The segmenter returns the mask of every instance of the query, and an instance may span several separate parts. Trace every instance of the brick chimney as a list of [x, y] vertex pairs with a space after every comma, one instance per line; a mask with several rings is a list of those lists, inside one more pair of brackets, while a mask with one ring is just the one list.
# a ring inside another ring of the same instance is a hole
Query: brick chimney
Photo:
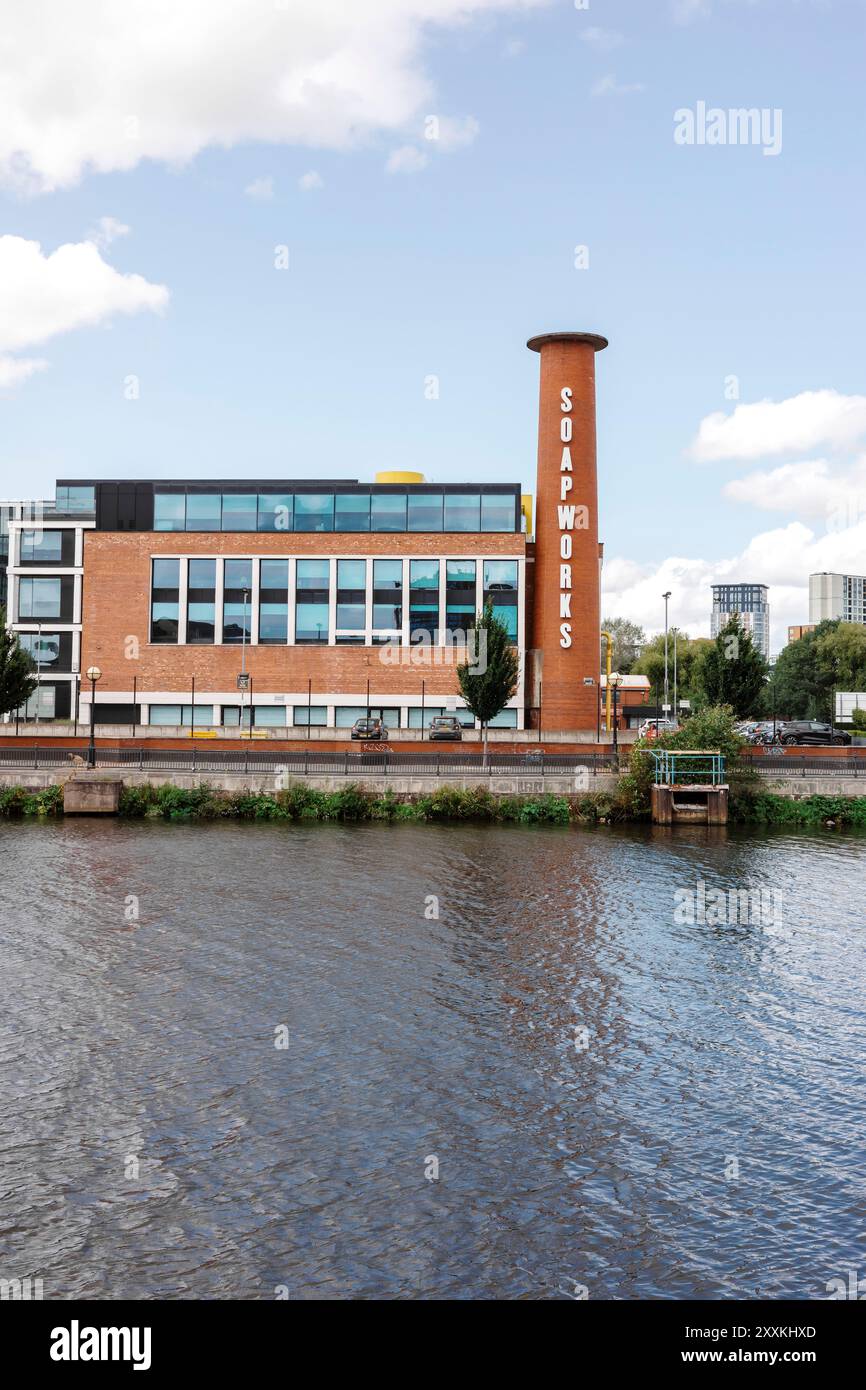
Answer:
[[533, 626], [532, 646], [541, 653], [541, 729], [593, 730], [597, 728], [600, 632], [600, 604], [596, 438], [595, 354], [609, 345], [604, 337], [582, 332], [560, 332], [531, 337], [526, 346], [540, 354], [539, 444], [537, 465]]

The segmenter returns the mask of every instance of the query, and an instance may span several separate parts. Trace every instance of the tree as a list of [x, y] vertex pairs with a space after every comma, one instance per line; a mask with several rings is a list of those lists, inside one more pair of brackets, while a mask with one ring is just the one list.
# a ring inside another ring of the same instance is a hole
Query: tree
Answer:
[[834, 691], [866, 691], [866, 626], [827, 619], [796, 642], [788, 644], [778, 656], [773, 675], [777, 710], [781, 717], [826, 720], [834, 720]]
[[[602, 630], [608, 632], [612, 639], [612, 670], [624, 674], [630, 673], [642, 647], [646, 641], [644, 630], [637, 624], [625, 618], [608, 618], [603, 620]], [[602, 670], [606, 669], [606, 643], [602, 642]]]
[[482, 723], [484, 766], [488, 763], [488, 723], [501, 712], [516, 690], [519, 670], [517, 651], [512, 645], [505, 625], [493, 615], [492, 604], [487, 604], [475, 623], [477, 663], [467, 662], [456, 667], [461, 693], [468, 708]]
[[34, 664], [29, 654], [22, 649], [16, 633], [6, 628], [6, 611], [0, 607], [0, 716], [22, 707], [36, 688], [37, 681], [33, 676]]
[[697, 675], [702, 694], [709, 705], [729, 705], [737, 718], [744, 718], [754, 713], [761, 703], [768, 666], [763, 656], [754, 645], [750, 634], [741, 625], [738, 614], [734, 613], [704, 654]]
[[[678, 632], [676, 641], [677, 661], [677, 699], [688, 699], [693, 706], [701, 701], [702, 689], [698, 681], [698, 673], [705, 651], [712, 645], [709, 639], [699, 638], [691, 640], [685, 632]], [[652, 689], [662, 695], [664, 679], [664, 634], [662, 633], [646, 644], [642, 653], [633, 666], [632, 673], [645, 675], [649, 678]], [[669, 631], [668, 651], [669, 690], [673, 698], [674, 654], [674, 639]]]

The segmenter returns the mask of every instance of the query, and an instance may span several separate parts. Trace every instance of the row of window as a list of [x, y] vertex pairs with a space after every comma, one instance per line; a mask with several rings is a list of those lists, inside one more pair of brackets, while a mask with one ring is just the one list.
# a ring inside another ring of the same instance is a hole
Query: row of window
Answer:
[[[327, 727], [327, 707], [323, 705], [299, 706], [254, 704], [252, 708], [252, 724], [258, 727]], [[409, 708], [370, 706], [370, 714], [383, 719], [388, 731], [400, 728], [429, 728], [432, 718], [446, 713], [455, 714], [464, 727], [474, 728], [474, 717], [465, 708], [448, 711], [441, 707]], [[148, 718], [150, 725], [189, 727], [193, 725], [193, 707], [188, 704], [150, 704]], [[222, 705], [220, 721], [223, 726], [250, 726], [251, 706]], [[367, 707], [337, 706], [334, 710], [334, 728], [350, 728], [358, 719], [368, 716]], [[195, 728], [214, 727], [214, 706], [196, 704], [195, 709]], [[517, 727], [517, 709], [505, 709], [490, 722], [490, 727]], [[100, 706], [96, 704], [97, 723], [100, 715]]]
[[361, 532], [515, 532], [516, 524], [514, 493], [461, 494], [336, 493], [251, 493], [247, 494], [155, 492], [154, 499], [154, 529], [158, 531]]
[[[181, 566], [186, 565], [186, 644], [212, 645], [220, 622], [223, 644], [250, 642], [252, 634], [253, 565], [258, 564], [258, 643], [285, 644], [289, 641], [289, 560], [277, 559], [154, 558], [152, 562], [151, 643], [179, 643]], [[477, 563], [474, 559], [409, 561], [408, 599], [404, 592], [403, 561], [390, 559], [337, 559], [336, 564], [336, 615], [334, 639], [339, 644], [364, 644], [368, 627], [367, 568], [372, 563], [372, 606], [369, 623], [375, 640], [389, 641], [401, 635], [407, 601], [410, 640], [422, 631], [438, 642], [441, 583], [445, 585], [445, 628], [452, 633], [471, 630], [476, 614]], [[329, 642], [331, 561], [328, 557], [295, 561], [294, 643]], [[518, 562], [485, 559], [482, 572], [484, 603], [489, 601], [515, 643], [518, 636]], [[223, 564], [222, 614], [216, 614], [217, 563]]]

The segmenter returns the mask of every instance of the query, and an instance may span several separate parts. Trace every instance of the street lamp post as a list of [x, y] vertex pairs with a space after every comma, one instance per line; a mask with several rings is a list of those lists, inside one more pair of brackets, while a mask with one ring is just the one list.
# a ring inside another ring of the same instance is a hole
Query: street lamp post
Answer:
[[101, 669], [95, 665], [88, 668], [86, 672], [86, 677], [91, 684], [90, 731], [87, 766], [92, 769], [96, 767], [95, 730], [95, 687], [102, 674]]
[[678, 628], [675, 627], [672, 629], [674, 641], [673, 689], [674, 690], [673, 709], [673, 717], [675, 722], [678, 722]]
[[664, 660], [664, 702], [666, 716], [669, 709], [669, 691], [668, 668], [668, 602], [671, 596], [671, 591], [667, 591], [662, 596], [665, 603], [665, 637]]
[[35, 721], [38, 731], [41, 697], [41, 659], [42, 627], [41, 623], [37, 625], [37, 652], [36, 663], [37, 695], [35, 713]]
[[[249, 592], [245, 587], [243, 593], [242, 641], [242, 676], [246, 675], [246, 667], [245, 663], [246, 649], [247, 607]], [[241, 694], [241, 702], [239, 718], [239, 723], [240, 727], [239, 732], [242, 740], [243, 734], [244, 690], [242, 687]], [[252, 706], [250, 700], [250, 730], [252, 726]], [[245, 682], [241, 683], [245, 686]]]
[[613, 672], [609, 678], [609, 682], [612, 695], [612, 715], [613, 737], [613, 751], [615, 759], [618, 755], [618, 722], [617, 699], [621, 677], [619, 673]]

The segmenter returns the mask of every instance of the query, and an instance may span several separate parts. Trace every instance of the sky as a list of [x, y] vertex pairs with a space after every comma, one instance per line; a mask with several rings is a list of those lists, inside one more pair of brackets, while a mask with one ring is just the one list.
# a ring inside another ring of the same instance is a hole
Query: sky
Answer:
[[[539, 363], [525, 339], [554, 329], [603, 332], [611, 346], [598, 357], [600, 533], [605, 543], [604, 612], [659, 630], [670, 589], [670, 622], [695, 635], [708, 634], [713, 581], [768, 583], [774, 652], [785, 643], [787, 624], [808, 621], [808, 573], [820, 570], [866, 573], [866, 317], [863, 69], [866, 0], [363, 0], [126, 0], [80, 0], [72, 7], [31, 0], [5, 16], [0, 68], [0, 495], [53, 496], [55, 477], [371, 478], [379, 468], [413, 468], [434, 480], [516, 481], [534, 490]], [[754, 129], [727, 116], [740, 107], [760, 113]]]

